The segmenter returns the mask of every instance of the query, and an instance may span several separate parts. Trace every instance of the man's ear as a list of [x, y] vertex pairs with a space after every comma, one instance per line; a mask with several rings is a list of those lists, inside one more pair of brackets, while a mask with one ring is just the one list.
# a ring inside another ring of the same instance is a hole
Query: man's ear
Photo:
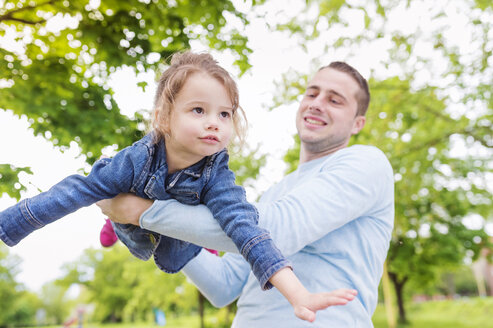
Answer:
[[355, 117], [355, 118], [351, 132], [352, 135], [359, 133], [364, 126], [366, 122], [366, 117], [361, 115], [359, 115]]

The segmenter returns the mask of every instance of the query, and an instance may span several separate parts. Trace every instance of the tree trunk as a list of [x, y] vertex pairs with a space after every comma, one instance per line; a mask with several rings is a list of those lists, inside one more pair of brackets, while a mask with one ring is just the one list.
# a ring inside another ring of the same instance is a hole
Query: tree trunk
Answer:
[[452, 299], [453, 299], [456, 294], [455, 279], [455, 277], [453, 273], [446, 273], [443, 275], [443, 279], [445, 280], [447, 292], [447, 298]]
[[407, 277], [404, 277], [400, 282], [396, 274], [392, 272], [389, 272], [389, 277], [393, 283], [395, 291], [397, 301], [399, 316], [399, 320], [398, 318], [399, 323], [404, 323], [404, 324], [408, 322], [406, 316], [404, 304], [403, 293], [403, 288], [407, 280]]
[[198, 291], [198, 308], [200, 319], [200, 327], [203, 328], [205, 327], [204, 312], [204, 301], [205, 297]]
[[392, 296], [390, 284], [390, 280], [388, 271], [387, 266], [387, 262], [385, 262], [384, 265], [384, 269], [382, 277], [383, 294], [385, 307], [387, 318], [388, 327], [391, 328], [396, 328], [396, 322]]

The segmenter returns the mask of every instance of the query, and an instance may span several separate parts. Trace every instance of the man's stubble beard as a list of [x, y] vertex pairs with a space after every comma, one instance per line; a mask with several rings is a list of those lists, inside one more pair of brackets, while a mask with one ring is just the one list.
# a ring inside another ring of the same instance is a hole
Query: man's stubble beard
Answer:
[[300, 135], [300, 141], [304, 149], [308, 152], [313, 154], [317, 154], [326, 152], [330, 152], [335, 149], [338, 149], [345, 146], [348, 141], [344, 138], [337, 138], [334, 134], [323, 139], [317, 140], [304, 140]]

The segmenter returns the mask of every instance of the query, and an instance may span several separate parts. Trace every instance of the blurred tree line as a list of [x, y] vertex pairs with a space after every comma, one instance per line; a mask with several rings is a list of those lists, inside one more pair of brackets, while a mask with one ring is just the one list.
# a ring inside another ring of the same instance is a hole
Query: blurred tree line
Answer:
[[44, 325], [59, 325], [75, 317], [77, 310], [84, 310], [85, 322], [154, 322], [153, 308], [163, 310], [167, 317], [207, 314], [215, 318], [215, 327], [229, 327], [231, 323], [233, 307], [217, 310], [205, 300], [191, 283], [187, 282], [183, 274], [166, 274], [159, 270], [152, 261], [144, 262], [132, 256], [125, 247], [118, 244], [112, 249], [87, 249], [81, 258], [65, 265], [62, 277], [44, 285], [38, 293], [28, 291], [20, 284], [16, 282], [16, 270], [19, 260], [16, 256], [8, 254], [6, 246], [0, 245], [0, 327]]
[[[441, 280], [443, 270], [453, 270], [475, 260], [482, 248], [492, 248], [484, 227], [492, 218], [492, 162], [493, 9], [490, 0], [464, 0], [452, 2], [359, 0], [349, 1], [298, 0], [292, 2], [303, 8], [294, 15], [284, 3], [275, 15], [281, 22], [265, 21], [271, 30], [287, 34], [307, 53], [304, 61], [311, 62], [314, 69], [336, 59], [351, 63], [364, 55], [375, 56], [369, 76], [372, 99], [367, 116], [367, 126], [352, 142], [376, 145], [387, 154], [395, 171], [396, 191], [396, 212], [395, 227], [387, 262], [389, 275], [394, 287], [400, 320], [406, 322], [405, 297], [417, 286], [423, 289], [432, 288]], [[189, 47], [191, 40], [200, 39], [212, 49], [231, 52], [241, 73], [249, 68], [248, 56], [252, 53], [241, 27], [248, 24], [250, 15], [270, 18], [267, 5], [277, 1], [152, 1], [53, 1], [2, 1], [0, 8], [0, 108], [28, 117], [34, 134], [43, 136], [62, 149], [75, 141], [90, 164], [98, 157], [105, 146], [124, 147], [142, 135], [145, 113], [137, 111], [134, 117], [122, 116], [107, 83], [111, 73], [124, 66], [132, 67], [136, 73], [163, 70], [164, 61], [172, 52]], [[101, 320], [131, 320], [145, 316], [140, 307], [149, 307], [154, 300], [165, 307], [188, 307], [175, 299], [181, 276], [170, 276], [175, 293], [163, 284], [152, 286], [147, 283], [157, 278], [150, 268], [127, 259], [117, 266], [120, 249], [113, 252], [88, 251], [81, 264], [69, 269], [64, 283], [77, 281], [84, 286], [89, 300], [106, 299], [107, 304], [98, 304], [94, 315]], [[298, 101], [308, 78], [307, 72], [289, 71], [275, 82], [279, 92], [273, 97], [272, 108]], [[0, 192], [18, 198], [24, 186], [14, 187], [19, 171], [29, 172], [29, 168], [16, 168], [6, 163], [0, 166]], [[233, 159], [232, 167], [243, 177], [255, 177], [264, 160], [251, 151]], [[125, 285], [113, 290], [101, 289], [105, 280], [97, 272], [111, 273], [109, 262], [115, 265], [115, 276], [126, 278], [107, 281]], [[296, 146], [284, 157], [291, 169], [296, 168], [298, 152]], [[62, 29], [55, 29], [49, 23], [64, 18], [66, 23]], [[248, 2], [250, 13], [239, 12], [234, 6]], [[152, 289], [159, 289], [159, 297], [145, 295]], [[128, 290], [136, 288], [139, 292], [130, 299]], [[193, 293], [184, 287], [178, 290], [184, 294]], [[7, 279], [13, 268], [7, 266]], [[2, 42], [8, 39], [14, 41], [12, 45]]]

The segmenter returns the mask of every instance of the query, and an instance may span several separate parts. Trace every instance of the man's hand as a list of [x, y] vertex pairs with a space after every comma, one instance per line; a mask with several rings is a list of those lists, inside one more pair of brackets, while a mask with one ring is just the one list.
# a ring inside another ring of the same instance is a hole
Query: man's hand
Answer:
[[111, 199], [102, 200], [97, 202], [96, 205], [100, 207], [101, 211], [113, 221], [118, 223], [127, 224], [131, 224], [139, 226], [139, 217], [153, 204], [152, 200], [145, 199], [128, 193], [122, 193]]

